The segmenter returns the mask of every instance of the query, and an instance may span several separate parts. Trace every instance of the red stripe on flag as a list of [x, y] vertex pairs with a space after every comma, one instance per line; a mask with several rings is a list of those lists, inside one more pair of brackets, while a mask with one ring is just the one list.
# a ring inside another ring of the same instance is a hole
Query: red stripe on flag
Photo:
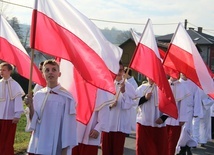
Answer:
[[[97, 88], [90, 84], [85, 81], [74, 67], [71, 62], [67, 61], [68, 60], [61, 59], [60, 62], [60, 70], [62, 74], [59, 78], [59, 83], [73, 95], [77, 104], [76, 109], [77, 113], [76, 117], [78, 121], [84, 124], [87, 124], [89, 121], [94, 110], [96, 97]], [[69, 67], [69, 71], [68, 73], [68, 69]]]
[[194, 43], [190, 37], [181, 23], [179, 23], [168, 50], [167, 55], [165, 58], [164, 65], [175, 69], [184, 74], [185, 74], [185, 76], [191, 80], [202, 89], [207, 94], [213, 94], [214, 92], [214, 85], [213, 80], [211, 77], [203, 60]]
[[159, 108], [162, 112], [167, 114], [171, 116], [172, 117], [176, 118], [178, 117], [178, 113], [177, 110], [171, 89], [168, 82], [164, 71], [160, 59], [158, 59], [153, 50], [140, 43], [137, 48], [134, 58], [131, 63], [130, 67], [136, 70], [141, 73], [150, 78], [155, 82], [159, 89]]
[[78, 121], [84, 123], [82, 124], [87, 124], [90, 119], [92, 114], [94, 110], [95, 105], [96, 97], [97, 88], [92, 85], [88, 83], [84, 80], [83, 79], [79, 74], [75, 68], [74, 71], [74, 77], [76, 84], [75, 82], [76, 87], [77, 101], [77, 106], [76, 111], [77, 109], [77, 114], [76, 118]]
[[[28, 79], [29, 79], [30, 75], [30, 68], [31, 60], [29, 56], [27, 55], [22, 51], [13, 45], [8, 42], [9, 41], [4, 38], [0, 37], [0, 59], [1, 59], [9, 63], [15, 65], [17, 69], [19, 74]], [[33, 76], [32, 81], [41, 85], [44, 86], [46, 83], [44, 79], [41, 74], [41, 73], [38, 68], [34, 65], [33, 68]]]
[[110, 92], [115, 93], [115, 89], [112, 76], [107, 67], [103, 61], [96, 52], [89, 47], [86, 43], [81, 40], [75, 35], [63, 27], [59, 25], [52, 19], [48, 17], [44, 14], [34, 10], [32, 19], [31, 36], [31, 47], [38, 50], [50, 55], [68, 60], [72, 62], [75, 67], [84, 79], [91, 84], [100, 88], [106, 90]]
[[192, 56], [189, 52], [185, 51], [179, 47], [175, 45], [172, 44], [170, 47], [170, 51], [168, 53], [166, 58], [164, 62], [164, 66], [166, 66], [179, 71], [185, 75], [191, 80], [195, 83], [200, 87], [201, 87], [201, 85], [194, 66], [194, 61]]

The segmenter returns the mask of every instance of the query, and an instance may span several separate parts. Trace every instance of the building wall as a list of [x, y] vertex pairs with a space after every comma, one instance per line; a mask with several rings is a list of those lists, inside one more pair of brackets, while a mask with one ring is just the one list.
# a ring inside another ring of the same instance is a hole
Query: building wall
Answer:
[[122, 58], [121, 58], [124, 65], [127, 66], [128, 66], [130, 62], [134, 52], [136, 46], [134, 42], [134, 40], [133, 42], [130, 38], [129, 40], [127, 40], [124, 44], [120, 45], [120, 49], [121, 48], [123, 49], [123, 53]]
[[[125, 66], [129, 66], [134, 53], [136, 47], [135, 43], [132, 39], [128, 39], [127, 41], [120, 45], [120, 48], [124, 49], [123, 50], [122, 58], [121, 59], [124, 65]], [[144, 79], [144, 77], [139, 73], [134, 70], [132, 70], [132, 75], [133, 75], [135, 79], [139, 86], [141, 84]]]
[[206, 46], [199, 46], [201, 50], [200, 54], [202, 58], [207, 65], [209, 65], [209, 58], [208, 60], [209, 56], [209, 48]]
[[210, 68], [214, 73], [214, 47], [210, 47], [210, 55], [209, 62], [210, 60], [209, 66], [210, 64]]

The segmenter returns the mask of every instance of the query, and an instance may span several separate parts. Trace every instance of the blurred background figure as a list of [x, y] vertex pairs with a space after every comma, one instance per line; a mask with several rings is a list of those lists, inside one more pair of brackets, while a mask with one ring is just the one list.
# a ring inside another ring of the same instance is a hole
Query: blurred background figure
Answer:
[[[132, 132], [134, 132], [135, 134], [136, 130], [136, 119], [137, 107], [137, 103], [136, 106], [132, 106], [131, 111], [130, 121], [132, 130]], [[135, 79], [132, 74], [132, 70], [130, 68], [128, 69], [128, 67], [126, 67], [124, 68], [125, 74], [128, 70], [127, 78], [127, 80], [133, 87], [135, 91], [138, 87], [138, 85]]]

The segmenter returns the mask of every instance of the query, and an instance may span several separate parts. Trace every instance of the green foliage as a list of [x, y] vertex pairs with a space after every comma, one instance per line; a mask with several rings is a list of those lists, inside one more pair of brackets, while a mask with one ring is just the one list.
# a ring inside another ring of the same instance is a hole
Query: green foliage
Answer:
[[25, 132], [26, 120], [26, 119], [25, 115], [22, 115], [17, 126], [16, 133], [15, 141], [14, 146], [15, 153], [16, 155], [20, 154], [24, 154], [22, 153], [26, 152], [27, 147], [30, 139], [31, 133], [27, 132]]

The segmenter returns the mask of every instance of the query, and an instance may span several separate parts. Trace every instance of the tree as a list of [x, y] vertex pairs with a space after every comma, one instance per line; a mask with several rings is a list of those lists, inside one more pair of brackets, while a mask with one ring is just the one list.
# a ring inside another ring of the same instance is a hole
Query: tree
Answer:
[[17, 18], [18, 17], [11, 17], [13, 18], [8, 21], [11, 26], [14, 30], [19, 38], [22, 44], [23, 42], [23, 36], [20, 26], [19, 22]]
[[29, 42], [30, 34], [30, 27], [26, 27], [25, 29], [26, 31], [22, 34], [24, 35], [23, 38], [23, 42], [22, 43], [25, 49], [27, 49], [27, 46]]
[[122, 31], [117, 35], [116, 40], [117, 40], [119, 44], [121, 44], [130, 38], [132, 38], [131, 32], [129, 31]]

